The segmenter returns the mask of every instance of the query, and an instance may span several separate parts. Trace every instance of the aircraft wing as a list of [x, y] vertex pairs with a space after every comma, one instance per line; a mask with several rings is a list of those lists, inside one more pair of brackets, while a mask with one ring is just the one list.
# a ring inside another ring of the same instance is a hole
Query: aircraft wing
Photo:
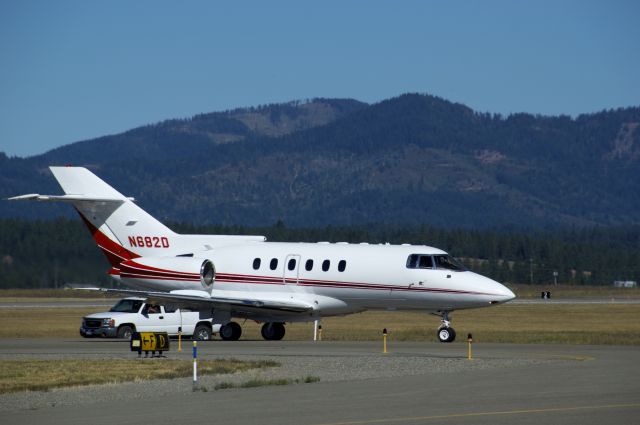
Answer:
[[233, 316], [250, 318], [255, 316], [272, 315], [303, 315], [313, 311], [313, 305], [304, 301], [293, 298], [290, 293], [282, 294], [269, 294], [257, 299], [251, 292], [231, 291], [212, 291], [211, 295], [206, 291], [186, 290], [180, 290], [168, 292], [132, 290], [124, 289], [89, 288], [76, 288], [87, 290], [94, 290], [111, 293], [119, 293], [124, 295], [145, 297], [150, 303], [167, 304], [180, 308], [187, 308], [195, 310], [204, 310], [217, 309], [230, 311]]

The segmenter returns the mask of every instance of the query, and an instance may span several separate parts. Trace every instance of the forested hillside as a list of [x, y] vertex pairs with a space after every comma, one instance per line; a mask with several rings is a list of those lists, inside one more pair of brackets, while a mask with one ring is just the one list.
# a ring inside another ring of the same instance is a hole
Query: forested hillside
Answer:
[[[326, 99], [199, 115], [187, 120], [170, 120], [119, 134], [68, 145], [33, 158], [9, 158], [0, 154], [0, 196], [5, 197], [23, 193], [60, 193], [46, 166], [53, 164], [86, 165], [161, 220], [208, 224], [266, 225], [281, 219], [291, 226], [358, 225], [371, 223], [425, 225], [453, 228], [543, 229], [576, 226], [640, 224], [640, 107], [612, 110], [570, 118], [519, 114], [504, 116], [474, 111], [463, 105], [427, 95], [408, 94], [371, 105], [351, 100]], [[44, 218], [72, 214], [70, 207], [1, 202], [0, 217]]]
[[[530, 234], [440, 229], [428, 225], [395, 227], [362, 226], [358, 227], [289, 228], [280, 222], [268, 227], [171, 225], [173, 229], [182, 233], [211, 234], [262, 234], [272, 241], [316, 241], [425, 244], [442, 248], [458, 257], [472, 269], [502, 282], [519, 283], [552, 284], [553, 272], [558, 271], [558, 283], [578, 285], [611, 284], [613, 280], [637, 280], [640, 275], [640, 226], [603, 229], [576, 229], [553, 233], [535, 232]], [[0, 288], [60, 287], [66, 284], [113, 284], [105, 273], [110, 267], [79, 220], [30, 221], [0, 219]]]

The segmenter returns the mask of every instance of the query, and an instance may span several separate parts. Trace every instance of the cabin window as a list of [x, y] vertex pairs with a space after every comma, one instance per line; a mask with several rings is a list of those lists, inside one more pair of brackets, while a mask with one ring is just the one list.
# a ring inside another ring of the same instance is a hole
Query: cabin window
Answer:
[[434, 258], [436, 268], [440, 269], [444, 269], [458, 271], [465, 271], [468, 269], [454, 258], [448, 255], [435, 255]]
[[253, 268], [254, 270], [258, 270], [260, 267], [261, 263], [261, 259], [259, 258], [255, 258], [253, 261]]
[[276, 258], [272, 258], [270, 262], [270, 269], [275, 271], [278, 265], [278, 259]]
[[313, 261], [312, 259], [308, 259], [305, 264], [305, 268], [307, 271], [311, 271], [313, 268]]
[[288, 261], [288, 266], [287, 266], [289, 271], [293, 271], [296, 267], [296, 259], [292, 258]]
[[346, 268], [346, 262], [345, 260], [341, 260], [338, 264], [338, 271], [340, 272], [344, 272]]
[[322, 264], [322, 270], [325, 272], [329, 270], [330, 264], [330, 260], [326, 259], [328, 260], [324, 260]]
[[433, 265], [432, 256], [430, 255], [413, 254], [408, 257], [406, 265], [407, 268], [411, 268], [413, 269], [417, 268], [426, 269], [432, 269]]
[[432, 257], [430, 256], [422, 255], [424, 256], [420, 256], [419, 267], [420, 268], [433, 268], [433, 266]]

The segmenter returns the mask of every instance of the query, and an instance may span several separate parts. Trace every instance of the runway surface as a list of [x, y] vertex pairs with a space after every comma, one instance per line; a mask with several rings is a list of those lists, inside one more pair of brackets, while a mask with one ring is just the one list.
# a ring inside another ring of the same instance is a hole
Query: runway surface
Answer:
[[[542, 345], [481, 344], [474, 345], [474, 360], [466, 360], [466, 344], [412, 343], [389, 343], [389, 354], [382, 354], [379, 343], [312, 342], [213, 341], [199, 344], [199, 358], [268, 358], [283, 364], [268, 374], [304, 373], [322, 378], [319, 383], [192, 392], [190, 379], [166, 380], [155, 386], [138, 383], [53, 391], [33, 395], [33, 405], [24, 404], [26, 395], [1, 395], [3, 424], [176, 424], [415, 424], [428, 423], [453, 424], [635, 424], [640, 414], [640, 378], [637, 372], [640, 349], [635, 347]], [[33, 358], [132, 358], [126, 342], [110, 340], [0, 340], [0, 359]], [[169, 358], [190, 358], [190, 347], [178, 354], [174, 343]]]
[[550, 299], [528, 298], [517, 298], [509, 302], [509, 304], [543, 305], [548, 304], [640, 304], [640, 298], [589, 298], [586, 297], [582, 298], [556, 298]]
[[106, 300], [83, 300], [79, 299], [67, 300], [57, 300], [54, 298], [49, 301], [3, 301], [0, 297], [0, 309], [10, 309], [33, 308], [83, 308], [88, 307], [92, 308], [103, 307], [108, 310], [118, 301], [114, 299]]
[[[22, 301], [16, 302], [14, 301], [8, 302], [0, 300], [0, 309], [54, 308], [94, 308], [103, 307], [106, 311], [118, 301], [114, 299], [106, 300], [68, 300], [62, 301], [38, 302]], [[585, 297], [581, 298], [554, 298], [550, 299], [530, 298], [517, 298], [509, 302], [509, 304], [543, 305], [548, 304], [640, 304], [640, 298], [620, 298]]]

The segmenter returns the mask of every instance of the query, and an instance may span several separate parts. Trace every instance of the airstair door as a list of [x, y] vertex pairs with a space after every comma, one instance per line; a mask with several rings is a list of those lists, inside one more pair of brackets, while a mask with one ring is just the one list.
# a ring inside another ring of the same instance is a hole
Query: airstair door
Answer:
[[286, 257], [284, 265], [283, 277], [283, 281], [285, 285], [297, 285], [299, 276], [300, 255], [295, 254], [291, 254]]

